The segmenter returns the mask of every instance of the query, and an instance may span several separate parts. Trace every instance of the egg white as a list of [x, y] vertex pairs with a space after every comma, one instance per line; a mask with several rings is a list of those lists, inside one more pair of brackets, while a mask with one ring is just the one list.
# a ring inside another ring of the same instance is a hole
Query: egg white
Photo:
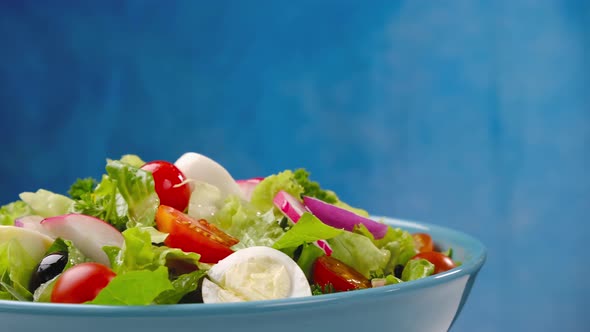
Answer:
[[[259, 246], [239, 250], [222, 260], [208, 271], [208, 279], [203, 280], [202, 292], [204, 303], [235, 302], [297, 297], [311, 296], [311, 290], [305, 275], [296, 262], [282, 252], [269, 247]], [[241, 274], [252, 270], [252, 274], [241, 280], [241, 276], [234, 275], [238, 270]]]
[[229, 195], [237, 195], [243, 198], [243, 194], [235, 180], [225, 168], [215, 161], [203, 155], [192, 152], [186, 152], [173, 164], [185, 175], [186, 179], [200, 181], [211, 184], [219, 189], [224, 198]]

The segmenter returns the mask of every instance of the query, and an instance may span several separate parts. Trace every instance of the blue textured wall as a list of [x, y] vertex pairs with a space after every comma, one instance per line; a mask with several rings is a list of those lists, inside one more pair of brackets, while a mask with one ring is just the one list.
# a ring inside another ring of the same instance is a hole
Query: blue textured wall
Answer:
[[101, 175], [105, 158], [134, 152], [146, 159], [174, 159], [189, 150], [205, 153], [225, 164], [237, 178], [264, 175], [286, 168], [306, 166], [323, 185], [335, 189], [346, 200], [378, 214], [431, 222], [461, 229], [478, 237], [489, 247], [489, 258], [454, 331], [588, 331], [590, 298], [588, 251], [590, 202], [590, 8], [584, 1], [351, 1], [7, 1], [0, 1], [0, 174], [0, 202], [13, 201], [19, 192], [42, 187], [63, 192], [76, 177]]

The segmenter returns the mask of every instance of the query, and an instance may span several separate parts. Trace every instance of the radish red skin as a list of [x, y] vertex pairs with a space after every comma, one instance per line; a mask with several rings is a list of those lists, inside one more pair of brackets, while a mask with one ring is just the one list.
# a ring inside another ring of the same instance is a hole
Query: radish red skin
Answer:
[[304, 212], [308, 212], [304, 205], [297, 199], [285, 191], [281, 190], [275, 196], [273, 200], [274, 205], [286, 215], [290, 219], [296, 224]]
[[388, 226], [371, 219], [358, 215], [350, 211], [308, 196], [304, 196], [303, 200], [306, 207], [319, 219], [324, 223], [333, 227], [353, 231], [355, 226], [362, 224], [366, 227], [368, 231], [372, 233], [375, 239], [381, 239], [387, 234]]

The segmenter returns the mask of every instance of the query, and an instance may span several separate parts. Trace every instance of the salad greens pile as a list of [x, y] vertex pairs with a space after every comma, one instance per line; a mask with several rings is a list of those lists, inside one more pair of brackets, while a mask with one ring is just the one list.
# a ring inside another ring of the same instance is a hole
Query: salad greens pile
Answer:
[[[107, 160], [104, 174], [101, 179], [82, 178], [73, 183], [66, 195], [40, 189], [35, 192], [24, 192], [19, 195], [20, 199], [0, 207], [0, 225], [14, 227], [23, 218], [35, 217], [39, 220], [74, 213], [95, 217], [108, 223], [121, 232], [124, 242], [122, 246], [107, 246], [103, 248], [110, 263], [110, 268], [116, 275], [89, 304], [126, 305], [170, 304], [200, 301], [200, 286], [212, 263], [202, 263], [201, 254], [170, 247], [165, 244], [168, 233], [158, 231], [155, 221], [160, 202], [152, 173], [141, 168], [145, 163], [136, 155], [127, 155], [118, 160]], [[333, 287], [317, 287], [313, 281], [313, 263], [327, 252], [314, 243], [324, 241], [331, 249], [331, 256], [353, 269], [368, 280], [391, 284], [422, 278], [433, 274], [435, 265], [424, 259], [410, 260], [418, 252], [412, 235], [401, 229], [389, 227], [383, 237], [377, 239], [362, 223], [350, 231], [327, 225], [307, 210], [296, 223], [292, 221], [272, 201], [280, 191], [299, 199], [310, 196], [365, 217], [369, 215], [366, 211], [352, 207], [341, 201], [333, 191], [322, 189], [319, 184], [310, 179], [310, 173], [303, 169], [284, 171], [264, 178], [256, 185], [249, 200], [237, 195], [223, 195], [217, 187], [204, 182], [191, 182], [192, 192], [186, 213], [197, 220], [202, 219], [240, 241], [230, 248], [235, 251], [253, 246], [265, 246], [279, 250], [291, 257], [303, 271], [313, 287], [314, 294], [333, 292]], [[30, 283], [40, 264], [19, 241], [0, 237], [0, 299], [11, 300], [49, 302], [59, 274], [31, 290]], [[62, 273], [80, 264], [92, 261], [70, 241], [57, 236], [46, 251], [46, 255], [57, 252], [63, 253], [67, 260]]]

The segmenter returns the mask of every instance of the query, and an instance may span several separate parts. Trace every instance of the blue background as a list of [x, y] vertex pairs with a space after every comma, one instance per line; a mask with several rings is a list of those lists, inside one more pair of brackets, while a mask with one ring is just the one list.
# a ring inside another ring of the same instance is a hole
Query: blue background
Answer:
[[105, 158], [136, 152], [144, 158], [174, 160], [185, 151], [203, 152], [226, 166], [237, 179], [265, 175], [284, 169], [305, 166], [322, 185], [336, 190], [346, 202], [368, 208], [373, 214], [424, 221], [458, 228], [481, 239], [489, 249], [488, 260], [453, 331], [588, 331], [590, 298], [588, 251], [590, 198], [590, 5], [583, 1], [296, 1], [0, 1], [0, 187], [0, 203], [15, 200], [19, 192], [45, 188], [63, 193], [77, 177], [102, 175]]

